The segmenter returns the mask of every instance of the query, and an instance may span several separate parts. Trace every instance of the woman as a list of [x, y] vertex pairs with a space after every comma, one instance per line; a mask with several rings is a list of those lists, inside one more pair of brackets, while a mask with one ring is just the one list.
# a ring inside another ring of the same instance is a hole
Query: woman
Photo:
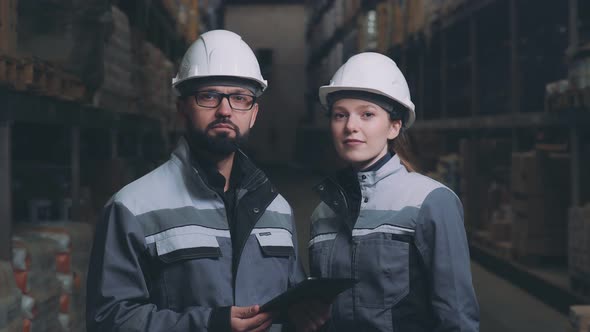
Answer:
[[335, 74], [329, 85], [320, 87], [320, 102], [329, 110], [331, 133], [337, 153], [349, 166], [316, 187], [322, 201], [312, 215], [311, 239], [309, 243], [311, 275], [315, 277], [352, 277], [360, 281], [354, 287], [338, 296], [332, 305], [331, 319], [327, 324], [327, 330], [335, 331], [479, 331], [479, 310], [472, 284], [468, 247], [464, 228], [461, 202], [451, 190], [439, 183], [417, 173], [410, 172], [395, 152], [400, 146], [393, 148], [405, 130], [411, 126], [415, 119], [414, 107], [405, 78], [392, 60], [383, 55], [375, 53], [362, 53], [350, 58]]

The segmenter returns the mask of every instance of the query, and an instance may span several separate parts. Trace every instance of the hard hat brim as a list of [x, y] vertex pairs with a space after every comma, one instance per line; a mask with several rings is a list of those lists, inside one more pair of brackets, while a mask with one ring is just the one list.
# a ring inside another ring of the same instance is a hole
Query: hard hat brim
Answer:
[[351, 86], [333, 86], [327, 85], [319, 88], [319, 96], [320, 102], [325, 108], [329, 108], [327, 97], [329, 94], [340, 91], [361, 91], [368, 92], [383, 96], [388, 98], [398, 103], [403, 106], [408, 110], [409, 114], [408, 121], [404, 126], [408, 128], [412, 125], [415, 120], [415, 107], [413, 103], [408, 104], [407, 102], [404, 102], [397, 99], [376, 89], [359, 87]]
[[181, 79], [173, 78], [172, 82], [172, 86], [178, 94], [179, 92], [177, 88], [181, 83], [186, 82], [191, 80], [207, 78], [212, 77], [217, 77], [221, 78], [225, 77], [232, 78], [238, 78], [255, 82], [260, 85], [260, 91], [258, 95], [261, 95], [265, 91], [268, 86], [267, 80], [260, 80], [249, 76], [227, 75], [199, 75], [197, 76], [192, 76], [185, 78]]

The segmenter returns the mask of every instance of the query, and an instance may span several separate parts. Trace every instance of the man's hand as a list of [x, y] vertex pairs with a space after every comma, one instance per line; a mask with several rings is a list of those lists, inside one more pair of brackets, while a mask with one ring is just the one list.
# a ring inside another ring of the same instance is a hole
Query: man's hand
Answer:
[[322, 327], [330, 317], [331, 307], [330, 303], [325, 303], [318, 301], [305, 301], [293, 305], [289, 310], [289, 318], [296, 328], [296, 332], [311, 332], [316, 331]]
[[233, 306], [231, 309], [231, 316], [230, 321], [232, 332], [260, 332], [268, 330], [272, 324], [272, 315], [269, 313], [260, 313], [259, 305], [253, 305], [255, 306], [243, 307], [239, 307]]

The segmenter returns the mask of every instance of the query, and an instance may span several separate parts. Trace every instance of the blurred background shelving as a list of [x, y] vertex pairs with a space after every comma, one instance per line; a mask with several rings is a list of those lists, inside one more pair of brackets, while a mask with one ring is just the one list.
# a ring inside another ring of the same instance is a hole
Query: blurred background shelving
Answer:
[[[77, 0], [0, 0], [0, 331], [83, 331], [84, 279], [91, 236], [103, 205], [115, 191], [164, 162], [185, 128], [175, 111], [175, 96], [169, 85], [183, 54], [200, 33], [222, 27], [239, 33], [255, 52], [270, 86], [260, 101], [261, 109], [247, 149], [295, 208], [302, 261], [307, 264], [308, 217], [317, 201], [310, 194], [310, 185], [339, 164], [333, 150], [324, 109], [319, 104], [317, 91], [350, 56], [362, 51], [380, 52], [393, 58], [407, 78], [418, 118], [408, 133], [414, 146], [415, 162], [421, 172], [450, 186], [462, 199], [473, 264], [474, 280], [483, 310], [482, 331], [533, 329], [533, 325], [499, 322], [490, 306], [513, 301], [531, 303], [531, 310], [544, 317], [534, 329], [581, 331], [586, 309], [570, 306], [590, 304], [590, 67], [590, 2], [581, 0]], [[506, 304], [515, 316], [529, 317], [519, 308]], [[527, 292], [519, 296], [510, 286]]]

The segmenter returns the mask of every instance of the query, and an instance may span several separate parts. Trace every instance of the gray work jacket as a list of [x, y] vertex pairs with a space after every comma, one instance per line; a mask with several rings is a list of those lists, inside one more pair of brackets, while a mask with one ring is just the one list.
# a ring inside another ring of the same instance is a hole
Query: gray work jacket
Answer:
[[409, 173], [401, 163], [398, 155], [394, 157], [376, 171], [357, 173], [352, 180], [359, 182], [361, 199], [358, 219], [350, 220], [349, 210], [350, 199], [342, 188], [347, 185], [330, 178], [316, 187], [322, 201], [313, 213], [309, 246], [311, 275], [318, 277], [343, 277], [359, 279], [359, 284], [338, 296], [332, 307], [332, 319], [326, 329], [332, 331], [398, 331], [402, 332], [421, 331], [479, 331], [479, 310], [471, 279], [469, 252], [463, 221], [463, 210], [459, 199], [450, 189], [431, 179], [416, 173]]
[[[264, 174], [239, 151], [240, 165], [244, 165], [245, 176], [236, 194], [235, 221], [237, 234], [230, 234], [224, 202], [215, 191], [208, 187], [191, 163], [188, 143], [183, 138], [169, 160], [158, 168], [122, 189], [106, 204], [103, 220], [98, 224], [88, 273], [87, 296], [87, 327], [89, 332], [116, 331], [218, 331], [229, 327], [229, 307], [263, 304], [305, 277], [297, 257], [297, 243], [292, 210], [284, 198], [277, 193]], [[232, 236], [239, 248], [237, 257], [232, 257]], [[280, 325], [274, 325], [272, 331], [280, 330]]]

